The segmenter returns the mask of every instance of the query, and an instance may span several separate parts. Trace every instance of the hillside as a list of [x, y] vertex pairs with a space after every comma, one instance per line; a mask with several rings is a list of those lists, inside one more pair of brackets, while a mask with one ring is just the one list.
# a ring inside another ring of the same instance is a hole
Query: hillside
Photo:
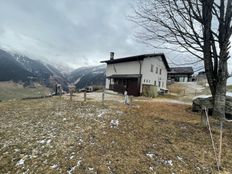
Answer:
[[0, 50], [0, 81], [7, 81], [22, 82], [26, 85], [27, 85], [32, 82], [30, 81], [38, 82], [43, 85], [48, 87], [53, 88], [56, 83], [60, 83], [62, 85], [63, 89], [67, 90], [68, 88], [68, 81], [60, 71], [52, 65], [42, 62], [38, 60], [35, 60], [25, 56], [10, 53], [3, 50]]
[[[200, 120], [200, 114], [192, 113], [189, 105], [147, 101], [136, 102], [131, 106], [126, 106], [118, 101], [114, 101], [108, 100], [103, 107], [101, 102], [87, 101], [86, 103], [74, 101], [72, 103], [64, 98], [53, 97], [46, 99], [22, 101], [0, 102], [0, 152], [1, 156], [0, 165], [0, 173], [69, 173], [90, 174], [97, 173], [101, 174], [110, 173], [143, 173], [150, 174], [159, 173], [164, 174], [181, 173], [185, 174], [196, 173], [203, 174], [217, 173], [210, 137], [208, 130], [201, 127]], [[232, 128], [229, 123], [224, 123], [222, 161], [223, 173], [228, 174], [232, 172], [232, 152], [231, 148], [232, 144], [231, 138]], [[213, 134], [217, 147], [219, 138], [218, 125], [214, 119], [211, 119]]]
[[68, 83], [61, 72], [53, 66], [49, 64], [41, 62], [37, 60], [34, 60], [25, 56], [14, 54], [16, 55], [14, 55], [16, 59], [26, 70], [30, 72], [36, 77], [38, 81], [43, 83], [45, 85], [52, 88], [55, 84], [56, 82], [61, 84], [64, 89], [67, 90], [68, 88]]
[[89, 85], [98, 85], [103, 86], [105, 83], [105, 73], [106, 69], [105, 65], [101, 65], [99, 66], [95, 66], [85, 67], [79, 68], [75, 70], [70, 74], [68, 78], [70, 82], [74, 83], [77, 89], [83, 88]]
[[0, 101], [15, 100], [20, 100], [25, 98], [40, 97], [48, 96], [50, 94], [50, 90], [44, 86], [42, 86], [38, 84], [34, 85], [36, 86], [32, 88], [25, 88], [22, 84], [11, 82], [13, 81], [8, 82], [8, 81], [6, 82], [0, 82]]
[[25, 82], [28, 80], [28, 76], [33, 76], [33, 73], [30, 72], [17, 62], [15, 58], [10, 54], [3, 50], [0, 50], [0, 81], [8, 81], [13, 80], [11, 81], [19, 82], [20, 81]]

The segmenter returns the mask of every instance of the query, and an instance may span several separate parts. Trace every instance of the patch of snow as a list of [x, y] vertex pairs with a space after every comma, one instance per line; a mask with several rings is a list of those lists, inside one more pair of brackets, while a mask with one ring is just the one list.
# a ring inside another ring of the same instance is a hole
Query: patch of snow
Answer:
[[66, 121], [67, 119], [68, 118], [63, 118], [63, 121]]
[[68, 159], [73, 159], [74, 157], [75, 156], [70, 156], [71, 157]]
[[88, 166], [88, 170], [93, 171], [94, 169], [95, 168], [89, 167]]
[[111, 129], [112, 128], [118, 127], [119, 123], [119, 122], [118, 118], [117, 120], [111, 120], [110, 125]]
[[177, 155], [177, 159], [184, 163], [185, 163], [182, 157], [178, 156]]
[[83, 160], [78, 160], [77, 162], [77, 166], [81, 166], [80, 165], [82, 161]]
[[[202, 99], [207, 98], [208, 98], [212, 96], [213, 95], [201, 95], [193, 97], [193, 100], [197, 98], [204, 98]], [[226, 92], [226, 96], [228, 96], [232, 97], [232, 92]]]
[[82, 77], [79, 77], [74, 83], [75, 85], [78, 84]]
[[96, 117], [101, 117], [106, 113], [103, 112], [97, 115], [99, 116]]
[[163, 164], [169, 164], [167, 165], [173, 166], [173, 164], [172, 160], [167, 160], [163, 162], [165, 163]]
[[44, 140], [39, 141], [40, 144], [45, 144], [46, 142], [45, 138]]
[[72, 173], [75, 169], [77, 166], [72, 167], [71, 169], [67, 171], [68, 174], [72, 174]]
[[58, 164], [55, 164], [49, 167], [53, 168], [51, 169], [54, 169], [58, 167]]
[[211, 97], [211, 95], [201, 95], [193, 97], [192, 101], [193, 100], [194, 100], [198, 98], [203, 98], [203, 99]]
[[149, 168], [152, 172], [154, 169], [153, 167], [149, 167]]
[[152, 158], [154, 157], [154, 154], [149, 152], [150, 153], [148, 153], [145, 155], [149, 157]]
[[82, 138], [79, 138], [78, 142], [79, 140], [78, 144], [80, 145], [84, 142]]
[[47, 144], [48, 144], [52, 141], [51, 140], [52, 139], [47, 140]]
[[24, 162], [26, 162], [22, 159], [21, 159], [17, 162], [16, 166], [23, 165], [24, 165]]

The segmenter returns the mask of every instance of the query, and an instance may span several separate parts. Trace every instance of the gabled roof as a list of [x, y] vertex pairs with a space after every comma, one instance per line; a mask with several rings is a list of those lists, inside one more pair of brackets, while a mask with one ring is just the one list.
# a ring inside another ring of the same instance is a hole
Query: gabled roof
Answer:
[[170, 72], [167, 73], [171, 74], [188, 74], [192, 75], [194, 72], [192, 67], [171, 67], [170, 70], [171, 68]]
[[153, 54], [145, 54], [133, 56], [126, 57], [114, 59], [113, 60], [109, 60], [101, 61], [101, 63], [113, 64], [118, 63], [126, 62], [137, 61], [142, 60], [146, 58], [148, 58], [160, 56], [162, 59], [164, 63], [166, 68], [168, 69], [166, 70], [170, 70], [170, 68], [166, 59], [165, 55], [162, 53], [155, 54], [155, 53]]

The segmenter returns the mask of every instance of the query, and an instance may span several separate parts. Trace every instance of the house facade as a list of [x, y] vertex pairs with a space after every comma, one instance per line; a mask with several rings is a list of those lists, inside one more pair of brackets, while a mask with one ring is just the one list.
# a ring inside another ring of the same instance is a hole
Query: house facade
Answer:
[[187, 82], [192, 81], [192, 76], [194, 73], [193, 68], [191, 67], [171, 67], [169, 72], [168, 73], [168, 80], [172, 82]]
[[111, 55], [110, 60], [102, 61], [101, 63], [107, 63], [106, 74], [106, 88], [117, 92], [124, 93], [125, 89], [128, 93], [128, 95], [132, 95], [137, 96], [141, 95], [144, 89], [151, 86], [156, 87], [159, 91], [161, 88], [166, 89], [167, 81], [167, 74], [169, 67], [166, 59], [164, 54], [146, 54], [115, 59], [114, 60], [114, 55], [112, 52]]

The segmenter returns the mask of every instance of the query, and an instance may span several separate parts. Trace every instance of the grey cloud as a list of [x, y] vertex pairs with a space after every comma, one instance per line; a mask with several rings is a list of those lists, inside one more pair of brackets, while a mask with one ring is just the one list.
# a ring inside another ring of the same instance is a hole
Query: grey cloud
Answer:
[[[126, 18], [131, 14], [132, 9], [131, 6], [136, 1], [132, 0], [86, 0], [82, 1], [78, 0], [18, 0], [0, 0], [0, 47], [22, 53], [38, 59], [45, 59], [59, 63], [66, 63], [73, 66], [97, 65], [100, 61], [109, 57], [109, 51], [115, 51], [116, 57], [155, 52], [153, 48], [137, 42], [134, 36], [136, 29], [135, 25]], [[163, 52], [171, 59], [176, 62], [183, 62], [183, 55], [179, 56], [167, 50], [155, 50]]]
[[46, 58], [46, 59], [72, 63], [78, 66], [89, 65], [98, 63], [101, 59], [108, 58], [108, 53], [111, 51], [115, 51], [118, 56], [128, 55], [138, 53], [143, 53], [147, 48], [136, 43], [133, 39], [133, 30], [132, 25], [126, 18], [130, 9], [130, 3], [134, 2], [131, 0], [126, 1], [122, 0], [117, 1], [107, 0], [96, 1], [92, 0], [82, 1], [71, 0], [61, 1], [53, 1], [37, 0], [31, 1], [27, 0], [13, 1], [2, 1], [0, 3], [0, 19], [2, 22], [0, 29], [0, 37], [2, 38], [0, 41], [1, 46], [10, 49], [27, 54], [29, 54], [37, 58]]

